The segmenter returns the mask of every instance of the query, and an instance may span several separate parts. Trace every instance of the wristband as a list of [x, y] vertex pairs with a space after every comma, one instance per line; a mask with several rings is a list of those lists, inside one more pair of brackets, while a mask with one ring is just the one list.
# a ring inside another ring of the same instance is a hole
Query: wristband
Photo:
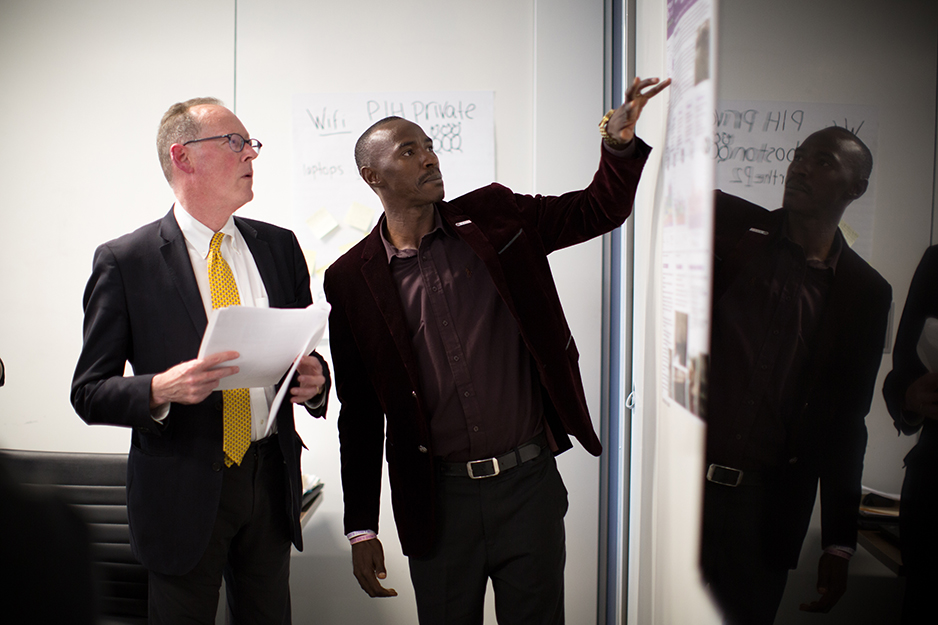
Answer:
[[376, 533], [371, 530], [364, 530], [360, 531], [354, 531], [346, 535], [351, 545], [370, 540], [376, 539]]
[[852, 557], [854, 555], [854, 551], [848, 548], [844, 547], [830, 546], [824, 549], [824, 553], [840, 557], [845, 559], [849, 561]]

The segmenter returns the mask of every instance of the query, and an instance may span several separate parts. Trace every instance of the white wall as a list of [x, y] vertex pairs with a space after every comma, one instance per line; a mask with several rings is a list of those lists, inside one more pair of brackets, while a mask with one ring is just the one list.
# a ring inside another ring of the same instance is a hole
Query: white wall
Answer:
[[[229, 104], [266, 147], [255, 165], [255, 200], [240, 213], [289, 226], [291, 213], [291, 97], [295, 92], [442, 89], [495, 90], [497, 179], [520, 192], [559, 192], [587, 185], [599, 157], [595, 125], [603, 113], [603, 4], [601, 0], [483, 0], [473, 3], [408, 0], [346, 3], [291, 0], [231, 0], [136, 2], [124, 0], [4, 0], [0, 17], [0, 135], [6, 143], [0, 161], [6, 187], [0, 232], [0, 356], [7, 366], [7, 385], [0, 390], [0, 446], [46, 450], [125, 451], [129, 433], [118, 428], [85, 426], [68, 405], [69, 383], [81, 344], [81, 297], [96, 245], [164, 215], [173, 200], [155, 156], [155, 131], [162, 112], [172, 103], [194, 96], [216, 95]], [[311, 450], [303, 455], [304, 470], [322, 476], [327, 483], [324, 502], [305, 532], [306, 550], [293, 559], [293, 601], [296, 622], [357, 623], [412, 623], [416, 620], [406, 560], [400, 555], [387, 498], [381, 532], [389, 558], [389, 581], [403, 596], [388, 600], [369, 600], [354, 582], [342, 522], [335, 405], [325, 422], [299, 418], [301, 434]], [[594, 621], [596, 609], [598, 462], [577, 447], [559, 459], [572, 504], [568, 515], [567, 619], [574, 624]], [[580, 354], [591, 411], [598, 416], [600, 369], [600, 245], [595, 242], [558, 255], [552, 262]]]

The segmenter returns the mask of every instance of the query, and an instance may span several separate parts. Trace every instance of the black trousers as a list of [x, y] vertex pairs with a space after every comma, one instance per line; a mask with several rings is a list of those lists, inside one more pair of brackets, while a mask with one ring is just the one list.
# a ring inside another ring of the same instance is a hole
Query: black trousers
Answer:
[[286, 509], [286, 483], [283, 458], [276, 435], [250, 445], [240, 465], [226, 466], [217, 518], [209, 544], [200, 562], [188, 574], [177, 576], [149, 573], [149, 625], [214, 624], [222, 576], [225, 580], [228, 609], [228, 622], [238, 625], [253, 624], [279, 625], [291, 622], [289, 584], [290, 542]]
[[564, 517], [568, 506], [567, 493], [550, 450], [545, 450], [536, 458], [498, 476], [477, 480], [466, 477], [441, 476], [438, 489], [438, 535], [434, 552], [427, 557], [408, 559], [415, 592], [420, 625], [480, 625], [483, 621], [484, 597], [488, 580], [492, 580], [498, 624], [503, 625], [526, 623], [560, 624], [564, 622], [564, 578], [565, 548]]
[[906, 458], [906, 470], [901, 495], [900, 518], [901, 545], [903, 565], [906, 577], [906, 586], [902, 611], [902, 623], [906, 625], [938, 622], [938, 605], [933, 598], [938, 584], [938, 529], [935, 524], [938, 519], [938, 461], [935, 449], [913, 448]]
[[773, 561], [771, 551], [773, 541], [769, 516], [774, 512], [772, 489], [759, 485], [726, 486], [706, 481], [704, 495], [703, 525], [701, 541], [701, 559], [704, 577], [723, 612], [727, 623], [734, 625], [772, 625], [787, 582], [788, 568]]

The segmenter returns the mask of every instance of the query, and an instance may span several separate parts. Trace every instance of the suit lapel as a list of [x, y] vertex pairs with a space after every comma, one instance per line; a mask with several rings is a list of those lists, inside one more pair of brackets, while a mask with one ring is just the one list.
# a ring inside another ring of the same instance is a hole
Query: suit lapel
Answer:
[[406, 325], [405, 316], [397, 289], [391, 277], [385, 250], [380, 237], [381, 221], [368, 237], [362, 253], [361, 273], [371, 293], [372, 297], [386, 324], [391, 337], [407, 369], [415, 388], [417, 388], [416, 360], [410, 340], [410, 333]]
[[160, 235], [163, 240], [160, 249], [164, 265], [184, 304], [198, 336], [203, 335], [207, 325], [207, 319], [202, 301], [192, 268], [185, 239], [176, 221], [172, 210], [160, 221]]
[[[457, 213], [451, 204], [442, 202], [437, 204], [441, 217], [458, 237], [464, 241], [483, 262], [486, 266], [497, 291], [508, 307], [513, 316], [518, 317], [510, 290], [497, 252], [489, 240], [479, 227], [469, 216]], [[518, 232], [512, 235], [505, 247], [509, 247], [521, 233], [520, 224]]]
[[866, 310], [861, 303], [851, 301], [858, 291], [854, 269], [854, 258], [846, 242], [841, 240], [842, 250], [831, 286], [828, 300], [816, 332], [817, 341], [815, 354], [812, 361], [809, 380], [819, 380], [824, 372], [824, 367], [829, 366], [835, 346], [835, 338], [840, 328], [850, 316], [864, 315]]
[[287, 297], [282, 288], [282, 284], [278, 278], [278, 272], [268, 243], [259, 237], [257, 231], [249, 223], [235, 216], [235, 224], [241, 232], [251, 252], [267, 293], [269, 307], [283, 307], [287, 301]]
[[721, 248], [728, 243], [719, 240], [720, 233], [716, 231], [715, 254], [726, 253], [725, 258], [716, 257], [714, 262], [720, 266], [714, 268], [714, 277], [711, 298], [715, 302], [720, 299], [742, 270], [748, 267], [752, 260], [780, 236], [783, 216], [780, 210], [761, 213], [756, 217], [748, 220], [744, 224], [748, 228], [736, 242], [728, 242], [732, 247], [724, 252]]

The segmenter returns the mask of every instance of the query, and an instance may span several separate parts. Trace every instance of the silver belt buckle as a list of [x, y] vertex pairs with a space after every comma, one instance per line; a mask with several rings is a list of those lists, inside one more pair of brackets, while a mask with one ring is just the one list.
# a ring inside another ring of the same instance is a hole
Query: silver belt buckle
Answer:
[[[497, 458], [491, 458], [482, 460], [470, 461], [466, 463], [468, 474], [471, 479], [482, 479], [496, 476], [501, 472]], [[493, 468], [493, 472], [480, 475], [476, 475], [474, 471], [474, 465], [480, 465], [484, 463], [491, 463]]]
[[[718, 484], [733, 487], [739, 486], [743, 477], [743, 471], [735, 468], [714, 464], [710, 464], [708, 468], [706, 477], [708, 481]], [[718, 472], [726, 472], [735, 473], [735, 482], [724, 478], [722, 475], [717, 475]]]

